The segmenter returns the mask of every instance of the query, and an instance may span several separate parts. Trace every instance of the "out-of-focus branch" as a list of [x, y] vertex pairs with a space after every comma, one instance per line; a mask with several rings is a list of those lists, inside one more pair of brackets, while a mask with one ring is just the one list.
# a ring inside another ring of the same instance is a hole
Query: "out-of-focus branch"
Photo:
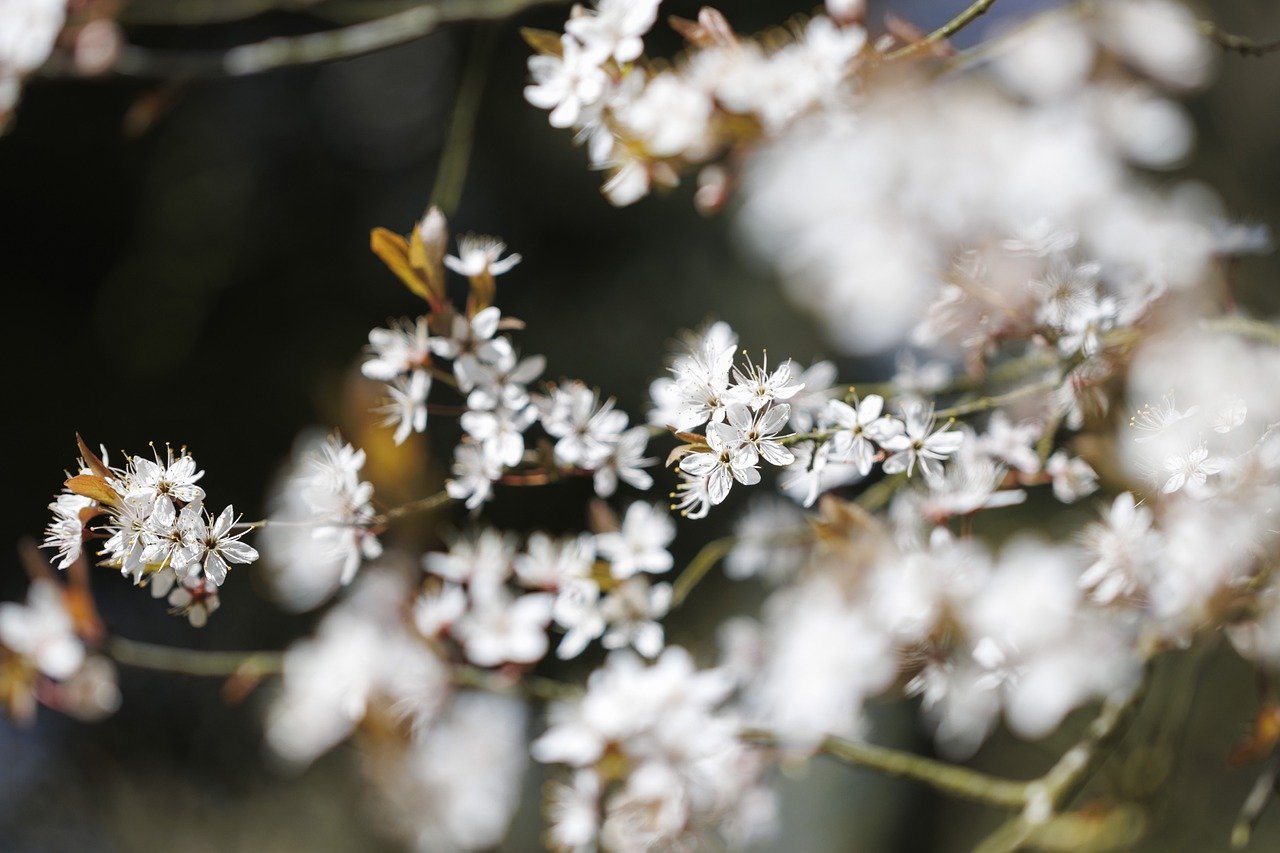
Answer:
[[920, 40], [886, 54], [885, 59], [894, 60], [905, 58], [928, 50], [950, 38], [987, 12], [996, 0], [977, 0], [958, 15]]
[[676, 607], [683, 603], [689, 594], [715, 565], [732, 550], [737, 541], [737, 537], [729, 536], [707, 542], [674, 581], [671, 606]]
[[115, 637], [109, 640], [105, 648], [106, 653], [119, 664], [173, 673], [205, 677], [224, 677], [240, 674], [256, 676], [279, 674], [283, 665], [283, 653], [268, 651], [214, 651], [172, 647]]
[[[144, 669], [203, 677], [227, 677], [236, 676], [257, 677], [280, 674], [283, 670], [284, 653], [273, 651], [216, 651], [174, 647], [116, 637], [110, 639], [105, 648], [108, 655], [119, 664]], [[574, 698], [581, 694], [581, 689], [575, 685], [535, 676], [518, 680], [509, 678], [501, 673], [461, 664], [450, 666], [450, 679], [454, 684], [499, 693], [514, 693], [548, 701]]]
[[1209, 21], [1200, 21], [1200, 29], [1204, 35], [1224, 50], [1251, 57], [1262, 57], [1280, 50], [1280, 39], [1264, 42], [1260, 42], [1248, 37], [1230, 33], [1220, 28], [1216, 23]]
[[[277, 37], [220, 51], [200, 52], [144, 48], [132, 45], [123, 47], [111, 71], [119, 75], [148, 78], [201, 78], [250, 75], [284, 67], [312, 64], [358, 56], [416, 40], [451, 22], [502, 19], [527, 8], [563, 0], [438, 0], [377, 19], [301, 36]], [[64, 60], [53, 61], [41, 71], [47, 76], [77, 76], [77, 71]]]
[[460, 201], [469, 167], [477, 118], [494, 46], [496, 33], [492, 25], [480, 24], [473, 34], [466, 63], [459, 86], [447, 134], [442, 151], [430, 203], [441, 210], [446, 216], [453, 216]]
[[315, 7], [326, 4], [329, 0], [134, 0], [119, 12], [119, 22], [125, 25], [160, 26], [195, 26], [226, 23], [243, 20], [271, 12], [305, 12]]
[[[905, 751], [829, 736], [819, 744], [818, 751], [845, 763], [874, 770], [892, 776], [911, 779], [957, 797], [1003, 808], [1019, 808], [1026, 804], [1027, 783], [1000, 778]], [[742, 740], [755, 745], [786, 748], [785, 741], [772, 732], [760, 729], [748, 729], [739, 734]]]
[[1280, 347], [1280, 326], [1272, 323], [1252, 319], [1240, 316], [1224, 316], [1203, 321], [1202, 327], [1210, 331], [1230, 333], [1245, 339]]
[[1231, 834], [1231, 843], [1233, 847], [1239, 849], [1248, 845], [1254, 829], [1277, 792], [1278, 777], [1280, 777], [1280, 754], [1272, 756], [1267, 762], [1243, 804]]
[[[908, 752], [835, 737], [826, 737], [815, 747], [817, 752], [852, 765], [915, 781], [956, 797], [997, 807], [1022, 810], [1020, 814], [1006, 823], [983, 843], [983, 851], [1014, 850], [1021, 846], [1080, 790], [1109, 754], [1111, 749], [1127, 729], [1142, 701], [1152, 670], [1148, 667], [1139, 686], [1127, 696], [1107, 701], [1080, 741], [1070, 749], [1041, 777], [1025, 782], [1001, 778]], [[785, 740], [769, 730], [752, 728], [741, 731], [740, 736], [745, 742], [768, 747], [787, 748]]]
[[1022, 813], [1005, 823], [980, 844], [977, 849], [981, 853], [1006, 853], [1020, 849], [1030, 841], [1038, 829], [1048, 823], [1084, 786], [1109, 755], [1112, 748], [1127, 731], [1142, 702], [1151, 678], [1151, 667], [1149, 663], [1141, 682], [1128, 696], [1108, 700], [1078, 743], [1064, 753], [1048, 772], [1025, 786], [1025, 807]]

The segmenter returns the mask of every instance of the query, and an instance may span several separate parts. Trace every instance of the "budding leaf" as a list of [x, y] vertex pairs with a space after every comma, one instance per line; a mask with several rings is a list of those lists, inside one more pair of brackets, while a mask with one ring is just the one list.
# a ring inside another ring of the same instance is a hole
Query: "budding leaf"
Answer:
[[371, 233], [371, 249], [396, 276], [416, 295], [430, 302], [431, 294], [426, 284], [415, 270], [410, 259], [410, 246], [405, 238], [385, 228], [377, 227]]
[[104, 478], [96, 475], [78, 475], [65, 481], [65, 487], [75, 494], [92, 499], [104, 504], [113, 505], [118, 502], [119, 495]]
[[520, 33], [527, 44], [540, 54], [557, 56], [561, 56], [563, 52], [560, 34], [552, 31], [530, 28], [521, 28]]
[[86, 465], [99, 477], [106, 479], [112, 479], [112, 473], [102, 460], [90, 450], [78, 432], [76, 432], [76, 439], [79, 452]]

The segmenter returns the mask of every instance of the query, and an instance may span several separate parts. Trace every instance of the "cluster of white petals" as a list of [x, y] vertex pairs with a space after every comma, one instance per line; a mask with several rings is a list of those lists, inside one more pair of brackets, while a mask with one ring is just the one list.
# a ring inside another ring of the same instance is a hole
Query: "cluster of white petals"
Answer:
[[190, 455], [167, 447], [163, 457], [157, 449], [153, 458], [129, 457], [124, 468], [111, 467], [82, 446], [82, 457], [78, 462], [78, 474], [68, 479], [64, 491], [49, 505], [54, 517], [47, 528], [44, 546], [57, 552], [57, 566], [64, 570], [81, 558], [86, 538], [103, 539], [99, 564], [115, 568], [138, 585], [150, 584], [155, 597], [167, 597], [175, 612], [186, 614], [193, 625], [201, 627], [218, 604], [217, 590], [233, 566], [253, 563], [259, 553], [241, 539], [249, 529], [239, 524], [232, 505], [215, 514], [204, 506], [205, 491], [197, 484], [204, 474]]
[[[432, 580], [414, 604], [414, 619], [421, 634], [438, 640], [453, 639], [464, 659], [477, 666], [534, 665], [551, 650], [551, 626], [563, 633], [555, 651], [560, 660], [577, 657], [596, 639], [607, 649], [630, 647], [651, 659], [664, 648], [664, 632], [659, 620], [666, 615], [672, 601], [672, 585], [649, 579], [669, 572], [675, 563], [667, 548], [675, 537], [675, 524], [663, 508], [636, 501], [628, 507], [620, 522], [611, 517], [601, 532], [558, 538], [540, 532], [530, 535], [519, 553], [512, 538], [489, 528], [456, 539], [447, 552], [427, 553], [422, 564]], [[608, 514], [600, 507], [596, 515]]]
[[121, 701], [114, 666], [105, 656], [93, 653], [86, 638], [86, 626], [77, 622], [68, 590], [52, 578], [35, 579], [29, 588], [26, 603], [0, 602], [0, 702], [9, 713], [19, 720], [28, 720], [34, 712], [36, 700], [80, 719], [97, 720], [116, 711]]
[[771, 792], [760, 784], [765, 765], [760, 756], [736, 738], [741, 717], [725, 704], [738, 686], [730, 669], [699, 670], [686, 650], [672, 646], [650, 664], [627, 652], [615, 652], [588, 680], [585, 696], [552, 706], [548, 728], [530, 747], [536, 761], [565, 766], [568, 777], [550, 790], [548, 836], [553, 848], [569, 850], [607, 849], [611, 850], [696, 849], [713, 843], [738, 848], [771, 830], [775, 807]]
[[320, 605], [342, 586], [352, 583], [363, 560], [377, 559], [383, 551], [377, 535], [370, 529], [378, 516], [372, 504], [373, 484], [360, 478], [367, 455], [335, 435], [305, 433], [298, 440], [293, 459], [277, 481], [268, 523], [260, 534], [271, 592], [280, 603], [292, 610], [309, 610]]
[[[444, 380], [463, 401], [459, 421], [466, 438], [456, 447], [448, 494], [476, 511], [493, 496], [493, 485], [527, 462], [536, 463], [528, 430], [537, 424], [555, 443], [555, 472], [539, 471], [542, 477], [590, 474], [599, 497], [612, 496], [620, 481], [639, 489], [648, 489], [653, 480], [643, 469], [654, 462], [644, 456], [649, 433], [642, 427], [629, 428], [629, 417], [581, 381], [564, 381], [537, 394], [529, 388], [543, 373], [547, 364], [541, 355], [520, 357], [503, 329], [524, 327], [520, 321], [505, 317], [492, 301], [496, 277], [511, 270], [522, 259], [518, 254], [506, 255], [506, 244], [496, 238], [472, 235], [459, 237], [457, 255], [442, 254], [449, 236], [443, 215], [433, 207], [415, 227], [403, 250], [417, 263], [409, 279], [411, 289], [427, 298], [432, 311], [413, 320], [404, 318], [370, 332], [367, 357], [362, 366], [364, 376], [387, 383], [388, 401], [382, 408], [386, 425], [394, 425], [396, 444], [427, 429], [431, 391]], [[465, 312], [456, 310], [446, 297], [443, 282], [446, 269], [468, 278], [471, 292]], [[401, 257], [388, 262], [403, 277]]]
[[681, 480], [673, 496], [682, 515], [697, 520], [724, 501], [735, 482], [748, 486], [760, 483], [763, 462], [783, 469], [782, 489], [805, 506], [813, 505], [821, 493], [867, 476], [878, 461], [885, 473], [912, 475], [917, 469], [931, 482], [942, 478], [942, 463], [959, 450], [965, 436], [947, 423], [937, 425], [931, 408], [912, 396], [900, 400], [900, 415], [884, 414], [885, 400], [877, 394], [849, 403], [833, 398], [832, 371], [824, 361], [804, 370], [788, 359], [771, 370], [765, 357], [763, 363], [732, 364], [738, 339], [726, 323], [720, 322], [689, 338], [670, 366], [671, 375], [652, 382], [650, 423], [664, 424], [688, 443], [671, 456], [678, 460]]
[[673, 185], [686, 167], [703, 166], [699, 179], [707, 209], [717, 208], [723, 195], [724, 172], [717, 162], [746, 138], [776, 134], [798, 117], [816, 108], [849, 99], [854, 92], [850, 82], [867, 45], [867, 32], [856, 23], [818, 15], [779, 44], [738, 38], [720, 13], [704, 7], [697, 21], [680, 22], [681, 32], [690, 43], [690, 51], [659, 71], [644, 53], [643, 38], [656, 23], [659, 0], [600, 0], [594, 9], [575, 6], [563, 34], [543, 33], [531, 40], [540, 52], [528, 60], [532, 82], [524, 91], [528, 102], [548, 111], [552, 127], [573, 129], [587, 147], [591, 167], [608, 172], [603, 192], [614, 205], [628, 205], [645, 196], [653, 185]]

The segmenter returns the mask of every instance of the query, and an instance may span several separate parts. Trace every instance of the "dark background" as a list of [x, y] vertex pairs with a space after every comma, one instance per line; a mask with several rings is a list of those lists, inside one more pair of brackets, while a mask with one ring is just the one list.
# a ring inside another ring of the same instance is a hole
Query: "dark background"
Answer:
[[[453, 96], [474, 25], [457, 25], [410, 44], [358, 59], [237, 79], [165, 85], [131, 81], [31, 82], [10, 133], [0, 139], [1, 283], [6, 416], [0, 594], [18, 599], [27, 583], [12, 546], [39, 533], [79, 432], [113, 451], [145, 452], [147, 442], [187, 444], [203, 467], [210, 501], [260, 518], [268, 481], [302, 427], [338, 427], [369, 450], [371, 472], [390, 496], [433, 491], [454, 435], [446, 428], [398, 455], [361, 414], [371, 401], [353, 373], [368, 330], [419, 306], [367, 250], [371, 226], [407, 231], [429, 198]], [[472, 167], [453, 230], [499, 234], [526, 260], [500, 282], [499, 305], [529, 323], [517, 346], [547, 355], [550, 379], [567, 374], [601, 386], [637, 419], [672, 334], [715, 315], [732, 322], [744, 345], [810, 361], [826, 352], [809, 322], [788, 305], [766, 271], [746, 265], [725, 217], [705, 220], [693, 211], [687, 186], [620, 211], [608, 207], [580, 149], [521, 98], [526, 55], [516, 24], [558, 29], [566, 10], [555, 6], [497, 25], [495, 54], [476, 134]], [[258, 696], [229, 708], [209, 681], [122, 670], [123, 707], [114, 718], [88, 727], [43, 711], [33, 729], [0, 724], [0, 850], [351, 850], [398, 846], [364, 801], [360, 780], [343, 748], [300, 777], [280, 776], [261, 757]], [[921, 789], [818, 762], [785, 789], [787, 830], [780, 845], [792, 850], [963, 849], [998, 818], [980, 808], [948, 802]], [[1228, 651], [1212, 653], [1171, 782], [1149, 799], [1159, 830], [1150, 849], [1219, 850], [1253, 774], [1225, 769], [1223, 758], [1249, 722], [1255, 695], [1250, 670]], [[1237, 216], [1280, 225], [1280, 59], [1225, 58], [1216, 85], [1190, 100], [1200, 132], [1199, 154], [1183, 173], [1212, 182]], [[306, 631], [311, 619], [286, 615], [264, 598], [255, 568], [234, 573], [210, 626], [198, 632], [109, 571], [94, 578], [107, 626], [123, 636], [201, 648], [280, 648]], [[535, 494], [503, 490], [486, 518], [511, 529], [580, 527], [585, 488], [565, 486]], [[225, 46], [316, 26], [302, 16], [277, 14], [197, 31], [139, 27], [130, 34], [137, 43], [191, 48]], [[705, 642], [717, 620], [758, 600], [758, 590], [711, 579], [669, 627], [676, 642]], [[1040, 772], [1061, 744], [1025, 745], [998, 736], [979, 757], [978, 765], [1020, 776]], [[1263, 38], [1280, 35], [1280, 13], [1269, 1], [1235, 0], [1212, 10], [1224, 27]], [[1237, 292], [1261, 315], [1280, 310], [1274, 256], [1241, 265]], [[872, 737], [927, 752], [931, 745], [908, 709], [877, 709]], [[730, 4], [733, 23], [747, 33], [782, 20], [809, 4], [759, 1]], [[676, 558], [683, 559], [736, 515], [732, 506], [705, 524], [682, 524]], [[887, 4], [925, 25], [937, 24], [965, 4], [918, 1]], [[511, 849], [536, 847], [536, 781], [532, 775]], [[881, 378], [886, 364], [844, 362], [841, 377]], [[1257, 850], [1280, 838], [1280, 819], [1267, 817]], [[1033, 5], [1004, 0], [980, 26]], [[671, 1], [663, 12], [693, 16], [697, 4]], [[401, 535], [420, 546], [436, 533], [420, 530]], [[1174, 696], [1148, 714], [1174, 713]]]

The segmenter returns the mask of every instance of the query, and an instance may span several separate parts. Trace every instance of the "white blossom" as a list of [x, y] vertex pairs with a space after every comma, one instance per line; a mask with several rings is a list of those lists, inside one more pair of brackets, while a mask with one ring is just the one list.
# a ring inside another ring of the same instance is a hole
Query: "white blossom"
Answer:
[[529, 58], [528, 67], [534, 83], [524, 88], [524, 97], [535, 107], [551, 110], [549, 120], [553, 127], [570, 127], [579, 121], [584, 109], [593, 106], [604, 94], [609, 84], [608, 76], [601, 67], [603, 57], [600, 52], [586, 48], [574, 37], [566, 35], [561, 38], [561, 56], [537, 55]]
[[0, 642], [5, 647], [29, 659], [46, 676], [59, 680], [70, 678], [85, 662], [85, 647], [75, 631], [75, 625], [61, 589], [54, 581], [39, 580], [32, 583], [28, 590], [26, 603], [6, 602], [0, 603]]
[[458, 256], [449, 255], [444, 258], [445, 266], [457, 273], [468, 277], [489, 276], [495, 277], [508, 271], [518, 264], [522, 259], [518, 253], [502, 257], [507, 247], [503, 241], [495, 237], [467, 234], [458, 239]]
[[673, 557], [667, 549], [675, 537], [675, 523], [662, 507], [641, 502], [635, 502], [629, 505], [623, 517], [620, 529], [596, 534], [595, 541], [598, 554], [610, 563], [610, 573], [616, 580], [623, 580], [639, 573], [661, 574], [671, 570], [674, 564]]
[[910, 476], [917, 464], [928, 481], [941, 477], [941, 463], [958, 450], [964, 439], [963, 433], [951, 429], [946, 424], [935, 430], [932, 409], [919, 404], [908, 403], [903, 406], [903, 430], [883, 440], [882, 445], [890, 454], [882, 466], [887, 474], [906, 472]]
[[566, 32], [580, 40], [589, 52], [602, 58], [612, 58], [621, 63], [633, 62], [643, 51], [642, 37], [652, 28], [656, 20], [660, 0], [597, 0], [594, 10], [577, 7], [565, 26]]

